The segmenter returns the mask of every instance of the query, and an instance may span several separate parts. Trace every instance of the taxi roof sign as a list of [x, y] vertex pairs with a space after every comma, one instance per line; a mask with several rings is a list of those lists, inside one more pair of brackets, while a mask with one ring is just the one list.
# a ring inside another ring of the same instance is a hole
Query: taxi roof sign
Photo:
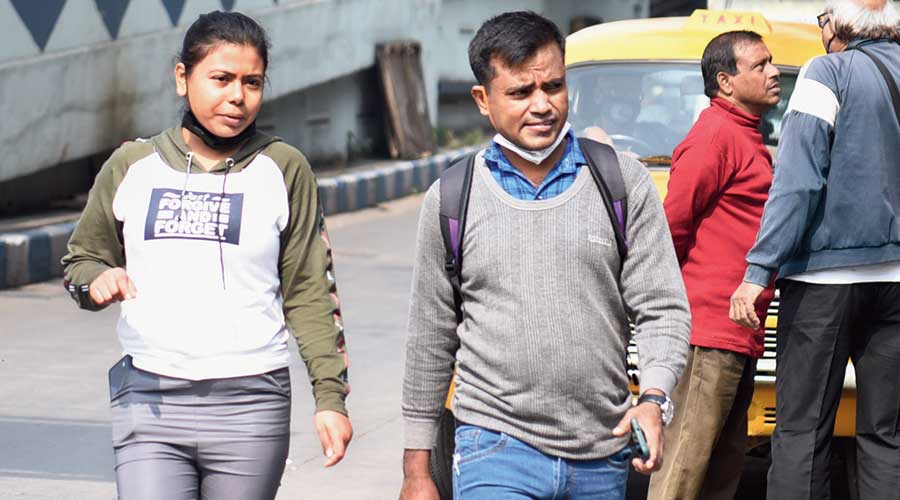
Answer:
[[686, 25], [695, 28], [705, 28], [719, 31], [746, 30], [753, 31], [762, 35], [769, 35], [772, 31], [772, 27], [762, 14], [755, 12], [723, 11], [714, 11], [703, 9], [696, 9], [689, 18]]
[[721, 33], [736, 30], [751, 30], [761, 35], [772, 54], [774, 63], [782, 66], [799, 68], [811, 58], [824, 53], [820, 29], [814, 24], [765, 19], [762, 14], [755, 12], [698, 10], [690, 17], [647, 18], [618, 21], [591, 26], [567, 36], [565, 56], [567, 65], [598, 62], [629, 61], [700, 61], [705, 48], [711, 39]]

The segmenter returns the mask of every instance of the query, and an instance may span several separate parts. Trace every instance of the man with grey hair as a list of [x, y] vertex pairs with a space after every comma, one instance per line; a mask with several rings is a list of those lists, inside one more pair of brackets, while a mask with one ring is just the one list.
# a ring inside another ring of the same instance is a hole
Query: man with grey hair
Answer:
[[848, 358], [854, 362], [857, 388], [857, 467], [859, 499], [896, 499], [900, 490], [900, 270], [900, 92], [900, 52], [897, 10], [886, 0], [834, 0], [818, 18], [827, 55], [812, 59], [801, 71], [784, 120], [773, 182], [755, 245], [747, 255], [748, 267], [741, 285], [732, 296], [730, 318], [744, 326], [758, 328], [759, 319], [752, 306], [777, 271], [782, 296], [777, 337], [776, 427], [772, 439], [772, 465], [769, 471], [768, 499], [829, 499], [830, 442]]

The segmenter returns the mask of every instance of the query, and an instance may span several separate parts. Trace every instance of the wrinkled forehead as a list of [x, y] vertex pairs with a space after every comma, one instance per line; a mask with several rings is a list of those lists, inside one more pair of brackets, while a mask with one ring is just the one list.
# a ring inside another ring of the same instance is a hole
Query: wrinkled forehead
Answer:
[[517, 64], [510, 62], [498, 54], [491, 55], [490, 62], [495, 79], [503, 74], [506, 78], [519, 79], [531, 79], [536, 74], [549, 79], [565, 76], [565, 65], [562, 53], [555, 42], [542, 47]]
[[739, 65], [741, 62], [748, 63], [755, 63], [771, 58], [771, 54], [767, 46], [764, 41], [746, 40], [735, 44], [733, 48], [736, 61]]

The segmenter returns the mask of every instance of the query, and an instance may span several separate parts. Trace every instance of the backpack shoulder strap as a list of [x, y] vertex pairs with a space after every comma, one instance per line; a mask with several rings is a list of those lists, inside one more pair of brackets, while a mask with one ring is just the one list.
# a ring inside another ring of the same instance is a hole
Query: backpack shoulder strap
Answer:
[[899, 124], [900, 122], [900, 91], [895, 80], [886, 66], [873, 52], [860, 46], [851, 48], [851, 50], [856, 50], [868, 56], [876, 66], [885, 82], [889, 90], [895, 114]]
[[445, 269], [450, 279], [453, 291], [455, 309], [458, 323], [462, 321], [461, 275], [462, 259], [462, 246], [468, 202], [474, 168], [474, 162], [477, 152], [454, 160], [451, 164], [442, 174], [440, 178], [440, 201], [439, 222], [445, 250]]
[[586, 138], [579, 137], [578, 142], [587, 160], [591, 174], [601, 194], [613, 227], [618, 251], [620, 259], [624, 261], [628, 249], [627, 232], [627, 194], [617, 155], [614, 149], [608, 145]]

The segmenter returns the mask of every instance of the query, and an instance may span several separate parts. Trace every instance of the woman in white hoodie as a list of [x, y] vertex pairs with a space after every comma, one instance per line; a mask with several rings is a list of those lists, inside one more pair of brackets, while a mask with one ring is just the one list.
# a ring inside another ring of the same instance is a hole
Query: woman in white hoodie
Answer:
[[125, 355], [109, 372], [118, 497], [124, 500], [163, 499], [263, 500], [275, 497], [289, 449], [291, 389], [287, 341], [293, 333], [307, 367], [316, 401], [315, 424], [329, 467], [341, 460], [353, 432], [343, 403], [348, 392], [344, 341], [328, 242], [314, 176], [301, 152], [255, 129], [255, 120], [262, 103], [269, 44], [265, 32], [255, 21], [239, 13], [214, 12], [202, 16], [188, 29], [174, 72], [177, 92], [188, 104], [181, 124], [148, 140], [130, 141], [116, 150], [98, 175], [64, 260], [67, 287], [81, 307], [94, 311], [121, 300], [117, 333]]

